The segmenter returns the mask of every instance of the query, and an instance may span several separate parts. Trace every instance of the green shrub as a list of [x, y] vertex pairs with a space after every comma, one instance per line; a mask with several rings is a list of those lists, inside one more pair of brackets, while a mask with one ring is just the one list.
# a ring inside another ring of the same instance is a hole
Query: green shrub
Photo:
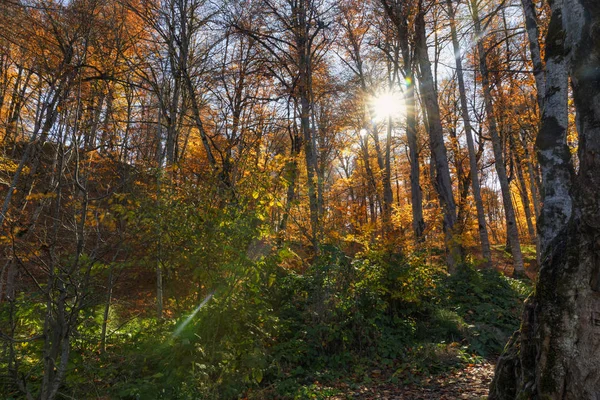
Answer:
[[483, 270], [479, 271], [468, 265], [464, 265], [453, 275], [444, 280], [440, 288], [440, 299], [439, 306], [452, 310], [468, 324], [467, 338], [470, 348], [479, 355], [486, 356], [500, 353], [512, 333], [519, 328], [522, 305], [524, 300], [530, 292], [531, 288], [528, 283], [507, 277], [494, 270]]
[[[466, 363], [479, 362], [481, 357], [499, 352], [512, 331], [518, 327], [521, 303], [530, 290], [527, 283], [507, 278], [493, 271], [479, 271], [465, 265], [450, 277], [437, 267], [428, 265], [419, 254], [406, 256], [375, 251], [366, 252], [351, 258], [335, 247], [324, 247], [320, 255], [302, 274], [279, 267], [281, 254], [256, 260], [231, 252], [227, 255], [228, 274], [213, 282], [222, 282], [211, 299], [193, 315], [185, 313], [176, 320], [135, 319], [113, 332], [108, 353], [97, 357], [90, 346], [80, 345], [81, 355], [73, 355], [79, 369], [69, 371], [67, 385], [74, 388], [72, 394], [82, 393], [89, 381], [100, 377], [96, 389], [108, 391], [114, 398], [133, 399], [231, 399], [247, 396], [251, 398], [322, 398], [335, 392], [328, 383], [351, 376], [371, 379], [369, 372], [374, 369], [396, 371], [389, 379], [409, 382]], [[90, 330], [81, 333], [93, 337], [99, 311], [89, 310]], [[206, 293], [191, 294], [185, 304], [199, 303]], [[249, 229], [243, 223], [239, 229]]]

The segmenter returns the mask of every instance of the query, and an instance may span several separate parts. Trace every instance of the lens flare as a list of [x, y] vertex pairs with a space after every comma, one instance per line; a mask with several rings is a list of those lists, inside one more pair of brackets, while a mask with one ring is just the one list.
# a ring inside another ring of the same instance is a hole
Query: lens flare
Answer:
[[194, 317], [207, 302], [213, 297], [214, 293], [214, 291], [213, 291], [204, 298], [204, 299], [199, 305], [173, 333], [173, 337], [174, 337], [178, 336], [191, 321]]

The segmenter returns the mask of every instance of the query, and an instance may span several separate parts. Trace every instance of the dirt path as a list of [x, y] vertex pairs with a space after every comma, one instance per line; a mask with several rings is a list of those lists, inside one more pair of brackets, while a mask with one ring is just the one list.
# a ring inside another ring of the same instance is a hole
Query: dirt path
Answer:
[[486, 399], [493, 374], [494, 366], [489, 363], [470, 365], [463, 369], [450, 372], [426, 379], [418, 385], [414, 384], [406, 386], [400, 384], [376, 383], [365, 385], [353, 390], [345, 390], [340, 394], [328, 398], [332, 400], [363, 399], [368, 400], [376, 399], [385, 400], [454, 400], [458, 399], [477, 400]]

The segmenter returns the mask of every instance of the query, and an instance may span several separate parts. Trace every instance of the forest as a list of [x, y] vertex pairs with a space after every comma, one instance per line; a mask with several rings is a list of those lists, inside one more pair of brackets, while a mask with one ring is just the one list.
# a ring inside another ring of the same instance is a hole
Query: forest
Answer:
[[386, 399], [593, 400], [600, 396], [600, 3], [588, 0], [0, 0], [0, 399]]

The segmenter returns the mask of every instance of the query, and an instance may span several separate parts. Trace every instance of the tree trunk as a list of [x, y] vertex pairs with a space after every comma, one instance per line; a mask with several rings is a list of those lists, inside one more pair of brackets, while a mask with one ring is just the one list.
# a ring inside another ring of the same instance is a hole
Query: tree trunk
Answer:
[[416, 109], [416, 105], [414, 87], [414, 80], [411, 72], [407, 77], [407, 86], [404, 98], [406, 109], [406, 125], [407, 139], [409, 151], [410, 175], [411, 199], [411, 203], [413, 222], [413, 231], [417, 241], [422, 241], [424, 233], [425, 225], [423, 214], [423, 195], [420, 183], [420, 164], [418, 144]]
[[156, 275], [156, 289], [157, 293], [156, 298], [156, 309], [157, 315], [158, 320], [163, 318], [163, 302], [164, 304], [163, 296], [164, 292], [163, 287], [163, 269], [160, 260], [157, 260], [155, 269]]
[[392, 216], [393, 192], [391, 182], [391, 152], [392, 132], [393, 128], [392, 123], [392, 118], [389, 116], [387, 127], [387, 133], [385, 147], [384, 164], [383, 177], [382, 175], [383, 185], [384, 220], [384, 230], [387, 235], [393, 230], [391, 218]]
[[300, 105], [300, 125], [303, 138], [307, 175], [307, 183], [309, 202], [311, 230], [313, 250], [318, 253], [318, 247], [320, 231], [319, 204], [317, 194], [317, 172], [316, 157], [313, 134], [310, 124], [310, 114], [312, 111], [312, 107], [310, 95], [311, 90], [310, 87], [312, 80], [311, 51], [309, 43], [305, 0], [301, 0], [298, 5], [294, 10], [297, 15], [297, 22], [295, 42], [297, 47], [298, 62], [298, 94]]
[[394, 24], [400, 49], [402, 56], [405, 81], [404, 98], [406, 113], [406, 128], [409, 151], [411, 199], [411, 204], [413, 221], [412, 225], [416, 241], [418, 242], [422, 241], [425, 228], [425, 224], [423, 214], [423, 196], [420, 184], [420, 162], [419, 157], [415, 91], [414, 89], [413, 62], [413, 52], [409, 44], [410, 36], [408, 18], [411, 12], [410, 5], [386, 0], [380, 0], [388, 17]]
[[483, 257], [487, 265], [491, 265], [491, 252], [485, 217], [485, 212], [481, 195], [481, 191], [476, 154], [472, 134], [472, 130], [468, 108], [464, 78], [461, 52], [456, 29], [455, 13], [451, 0], [446, 0], [447, 7], [449, 16], [453, 48], [455, 56], [456, 70], [458, 82], [461, 110], [467, 142], [469, 157], [472, 189], [476, 206], [478, 223], [478, 228]]
[[486, 57], [486, 53], [481, 35], [481, 24], [477, 2], [477, 0], [471, 0], [471, 9], [477, 40], [477, 49], [479, 61], [479, 67], [482, 79], [482, 85], [489, 132], [492, 140], [493, 151], [495, 159], [495, 166], [500, 185], [505, 212], [506, 222], [507, 240], [510, 247], [513, 258], [514, 270], [516, 274], [524, 274], [524, 267], [515, 213], [511, 197], [509, 183], [502, 148], [501, 138], [500, 138], [494, 113], [493, 102]]
[[532, 201], [536, 219], [540, 213], [540, 207], [539, 192], [532, 160], [529, 152], [527, 140], [524, 138], [525, 134], [522, 130], [520, 137], [520, 141], [522, 146], [524, 150], [524, 156], [527, 167], [529, 185], [532, 197]]
[[285, 180], [287, 184], [286, 198], [286, 202], [283, 215], [279, 225], [279, 229], [280, 235], [278, 240], [282, 240], [287, 226], [292, 205], [296, 195], [296, 186], [298, 175], [298, 157], [301, 151], [301, 144], [302, 140], [298, 133], [297, 126], [289, 117], [289, 109], [288, 111], [288, 118], [289, 122], [288, 131], [291, 143], [289, 159], [285, 167]]
[[[514, 156], [515, 168], [516, 169], [519, 186], [519, 190], [525, 215], [529, 238], [531, 240], [535, 240], [536, 237], [532, 219], [529, 196], [521, 162], [520, 157], [519, 159], [517, 148], [512, 150]], [[513, 141], [511, 137], [511, 145]]]
[[568, 112], [568, 60], [565, 54], [570, 50], [565, 48], [562, 10], [562, 0], [558, 0], [552, 3], [552, 15], [546, 40], [546, 91], [542, 116], [541, 128], [536, 141], [538, 160], [542, 174], [542, 200], [543, 206], [540, 212], [538, 224], [538, 229], [540, 244], [540, 256], [543, 258], [548, 246], [570, 219], [572, 214], [572, 199], [570, 193], [574, 171], [571, 161], [570, 151], [567, 144]]
[[105, 354], [106, 348], [106, 344], [107, 332], [109, 317], [110, 310], [112, 299], [114, 284], [113, 274], [114, 266], [114, 258], [109, 267], [109, 271], [107, 285], [106, 301], [104, 305], [103, 317], [102, 322], [101, 328], [100, 345], [100, 352]]
[[391, 149], [392, 125], [392, 118], [389, 116], [386, 126], [387, 130], [384, 155], [379, 141], [379, 135], [378, 128], [374, 122], [373, 125], [373, 135], [378, 167], [381, 174], [381, 179], [383, 191], [382, 200], [382, 207], [381, 211], [382, 217], [382, 228], [384, 235], [388, 234], [391, 228], [391, 218], [393, 198], [393, 194], [391, 186], [391, 167], [390, 163]]
[[422, 98], [426, 109], [428, 129], [432, 159], [435, 165], [435, 182], [444, 216], [443, 225], [447, 250], [447, 262], [451, 273], [461, 259], [462, 249], [453, 236], [456, 222], [456, 206], [453, 194], [446, 147], [444, 141], [439, 106], [437, 99], [426, 40], [424, 13], [421, 6], [415, 22], [416, 38], [416, 56], [418, 60], [420, 73], [419, 80]]
[[[600, 325], [600, 243], [598, 239], [600, 235], [600, 176], [597, 172], [600, 168], [600, 112], [597, 106], [600, 102], [600, 83], [597, 60], [600, 55], [600, 37], [596, 28], [600, 23], [600, 5], [592, 0], [552, 1], [552, 18], [547, 39], [547, 77], [557, 77], [562, 70], [570, 71], [578, 119], [579, 147], [579, 168], [577, 176], [567, 175], [571, 190], [563, 195], [569, 197], [560, 204], [569, 209], [557, 208], [557, 203], [543, 203], [542, 214], [547, 217], [539, 220], [543, 252], [538, 284], [524, 311], [522, 329], [514, 336], [498, 363], [489, 399], [553, 399], [580, 400], [597, 399], [600, 392], [600, 342], [598, 336]], [[562, 103], [549, 101], [557, 89], [555, 82], [548, 79], [547, 83], [543, 127], [538, 137], [538, 143], [555, 145], [545, 147], [545, 177], [561, 175], [567, 162], [562, 147], [557, 144], [563, 139], [557, 132], [557, 122], [566, 111]], [[545, 178], [542, 185], [545, 192], [554, 180]], [[552, 219], [551, 211], [555, 211], [556, 219]]]
[[544, 67], [541, 56], [539, 40], [539, 32], [538, 21], [534, 0], [521, 0], [524, 12], [525, 22], [529, 43], [530, 53], [533, 64], [533, 71], [535, 79], [537, 91], [537, 99], [540, 112], [543, 110], [543, 100], [545, 92], [545, 80]]
[[363, 153], [363, 159], [368, 185], [368, 196], [371, 200], [370, 204], [371, 214], [373, 224], [377, 223], [376, 222], [376, 217], [375, 204], [380, 203], [379, 190], [378, 192], [375, 176], [371, 167], [369, 149], [368, 133], [365, 132], [364, 137], [361, 138], [361, 146]]

